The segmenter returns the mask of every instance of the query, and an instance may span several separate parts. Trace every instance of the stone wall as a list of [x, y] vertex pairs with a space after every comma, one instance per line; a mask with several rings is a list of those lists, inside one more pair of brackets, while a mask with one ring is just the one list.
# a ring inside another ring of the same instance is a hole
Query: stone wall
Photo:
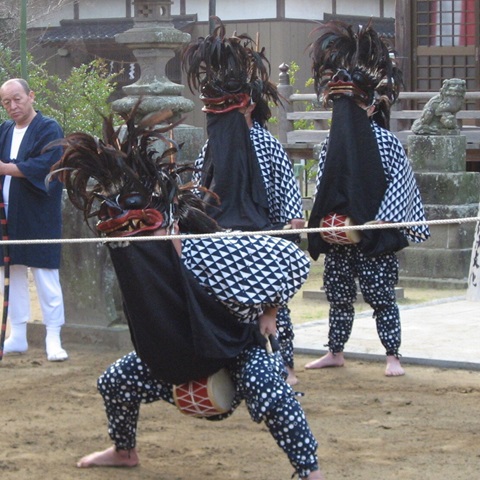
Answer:
[[[465, 137], [461, 135], [441, 136], [411, 135], [408, 139], [408, 151], [425, 207], [427, 220], [460, 219], [477, 216], [480, 193], [480, 172], [465, 172]], [[422, 244], [412, 245], [399, 253], [400, 267], [400, 284], [404, 286], [413, 286], [437, 288], [466, 288], [475, 228], [475, 222], [431, 225], [431, 238]]]

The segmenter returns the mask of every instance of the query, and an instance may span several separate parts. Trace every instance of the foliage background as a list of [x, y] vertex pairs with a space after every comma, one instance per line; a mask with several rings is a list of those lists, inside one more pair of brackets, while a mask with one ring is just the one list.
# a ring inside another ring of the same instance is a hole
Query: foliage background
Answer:
[[[104, 61], [97, 59], [79, 67], [74, 67], [66, 80], [48, 73], [44, 64], [35, 64], [29, 56], [28, 59], [29, 84], [35, 95], [36, 109], [41, 111], [45, 115], [56, 119], [63, 128], [65, 135], [77, 131], [87, 132], [93, 135], [101, 136], [102, 130], [102, 117], [111, 114], [109, 99], [116, 87], [115, 76], [110, 74]], [[0, 84], [11, 78], [17, 78], [21, 76], [21, 67], [20, 60], [11, 49], [0, 44]], [[0, 108], [0, 123], [9, 117], [3, 108]]]

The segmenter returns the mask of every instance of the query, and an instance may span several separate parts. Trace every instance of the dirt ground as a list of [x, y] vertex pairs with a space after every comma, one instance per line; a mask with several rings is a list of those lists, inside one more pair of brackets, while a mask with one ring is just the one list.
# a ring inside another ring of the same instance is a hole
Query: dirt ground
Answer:
[[[74, 464], [82, 455], [110, 446], [101, 396], [96, 392], [96, 379], [108, 365], [126, 352], [93, 346], [66, 343], [70, 358], [64, 363], [47, 363], [43, 349], [31, 348], [26, 355], [4, 357], [0, 364], [0, 480], [218, 480], [222, 479], [261, 480], [290, 480], [293, 470], [263, 425], [251, 421], [243, 404], [231, 417], [219, 423], [186, 417], [175, 408], [162, 402], [142, 406], [138, 437], [141, 465], [133, 469], [77, 469]], [[296, 355], [296, 369], [300, 382], [295, 389], [305, 394], [300, 399], [312, 429], [320, 444], [318, 452], [326, 480], [354, 479], [359, 480], [479, 480], [480, 450], [480, 372], [405, 365], [407, 373], [404, 377], [388, 378], [383, 376], [384, 363], [350, 361], [342, 368], [305, 372], [302, 367], [311, 357]], [[291, 305], [295, 320], [301, 322], [324, 315], [327, 307], [319, 302], [304, 301], [298, 294]], [[407, 291], [407, 301], [421, 302], [433, 292]], [[32, 288], [32, 318], [38, 321], [41, 317]], [[306, 288], [319, 283], [314, 274]]]
[[[151, 480], [290, 479], [292, 472], [290, 465], [264, 427], [251, 421], [243, 404], [230, 419], [215, 423], [187, 417], [171, 406], [160, 402], [142, 407], [138, 436], [141, 465], [134, 469], [77, 469], [74, 462], [83, 455], [110, 445], [101, 398], [96, 391], [96, 379], [105, 367], [124, 352], [104, 350], [97, 347], [66, 344], [71, 358], [63, 363], [48, 363], [42, 349], [32, 348], [23, 356], [6, 356], [0, 363], [1, 396], [0, 423], [0, 479], [5, 480], [99, 480], [108, 479]], [[437, 480], [441, 479], [470, 480], [479, 478], [480, 452], [480, 372], [407, 366], [407, 376], [400, 378], [383, 377], [383, 364], [351, 361], [342, 368], [305, 372], [302, 367], [309, 357], [297, 356], [296, 361], [300, 382], [296, 389], [306, 394], [301, 400], [313, 431], [320, 443], [318, 453], [327, 480], [349, 479], [362, 480]]]

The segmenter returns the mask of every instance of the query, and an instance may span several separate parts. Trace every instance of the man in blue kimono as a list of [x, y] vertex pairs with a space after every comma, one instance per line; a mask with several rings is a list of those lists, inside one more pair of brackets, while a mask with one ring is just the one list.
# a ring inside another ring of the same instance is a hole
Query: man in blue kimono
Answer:
[[[48, 143], [63, 137], [62, 129], [55, 120], [44, 116], [34, 109], [34, 93], [24, 79], [10, 79], [0, 87], [0, 101], [11, 119], [0, 126], [0, 177], [7, 220], [8, 235], [10, 240], [49, 239], [60, 239], [62, 227], [61, 207], [62, 185], [57, 180], [45, 185], [45, 179], [52, 165], [60, 159], [62, 152], [61, 147], [50, 149], [46, 152], [41, 151]], [[9, 246], [10, 266], [9, 314], [10, 324], [10, 334], [4, 344], [4, 353], [24, 353], [28, 350], [27, 333], [27, 323], [30, 318], [30, 307], [28, 273], [29, 267], [34, 279], [46, 329], [46, 353], [49, 361], [65, 361], [68, 357], [67, 352], [62, 348], [60, 334], [61, 328], [64, 323], [64, 308], [62, 291], [59, 279], [61, 244], [44, 244], [14, 244]], [[5, 280], [2, 271], [1, 284]], [[5, 262], [2, 255], [1, 266]]]

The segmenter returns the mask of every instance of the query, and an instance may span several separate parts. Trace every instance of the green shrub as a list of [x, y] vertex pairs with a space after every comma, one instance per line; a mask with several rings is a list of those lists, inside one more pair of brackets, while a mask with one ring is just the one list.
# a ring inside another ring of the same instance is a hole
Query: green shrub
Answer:
[[[45, 115], [56, 119], [62, 127], [66, 135], [76, 131], [82, 131], [93, 135], [102, 136], [102, 115], [108, 115], [110, 111], [109, 99], [116, 87], [115, 76], [110, 74], [105, 61], [97, 59], [87, 64], [72, 68], [68, 78], [62, 79], [56, 75], [49, 74], [44, 64], [35, 64], [29, 56], [29, 76], [28, 81], [31, 88], [35, 93], [35, 107]], [[11, 49], [0, 45], [0, 84], [9, 79], [21, 76], [21, 66], [20, 61]], [[3, 108], [0, 111], [0, 121], [7, 120], [8, 116]]]

